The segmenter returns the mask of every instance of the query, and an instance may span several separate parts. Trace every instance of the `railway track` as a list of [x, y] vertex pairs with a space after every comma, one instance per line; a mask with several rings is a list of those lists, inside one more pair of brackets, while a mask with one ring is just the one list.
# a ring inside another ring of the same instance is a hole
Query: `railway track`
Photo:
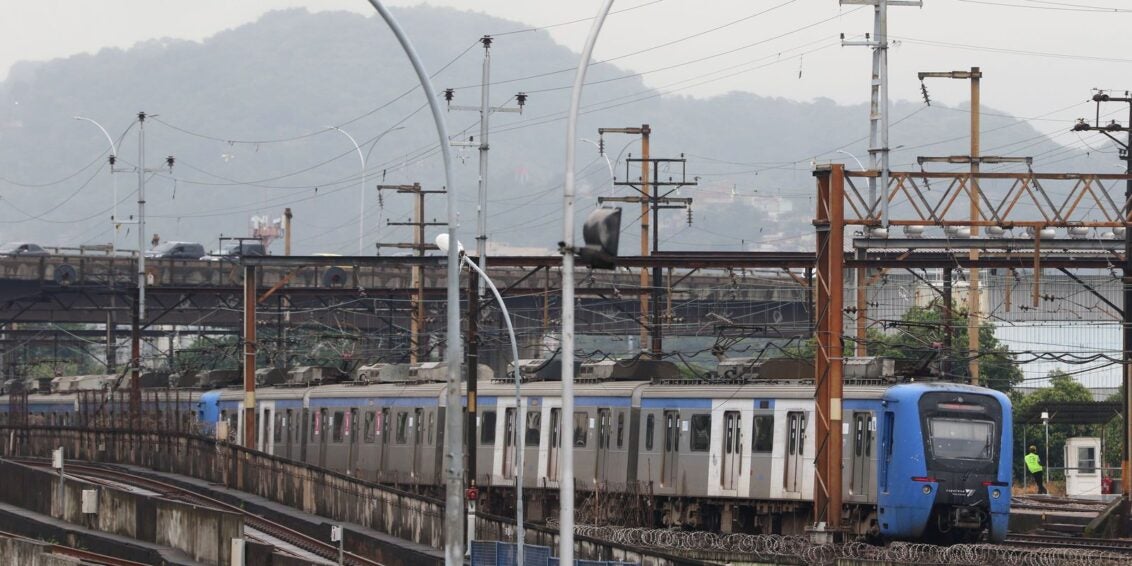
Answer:
[[1065, 537], [1050, 535], [1012, 534], [1005, 539], [1005, 544], [1030, 547], [1034, 546], [1063, 548], [1086, 549], [1132, 555], [1132, 540], [1122, 539], [1100, 539]]
[[[170, 483], [108, 467], [68, 462], [65, 469], [67, 474], [80, 477], [87, 476], [97, 479], [109, 480], [147, 489], [166, 498], [231, 512], [243, 516], [245, 525], [253, 529], [260, 531], [312, 554], [331, 561], [338, 561], [338, 546], [306, 535], [279, 523], [274, 522], [247, 511], [237, 506], [195, 492]], [[350, 552], [344, 552], [344, 564], [352, 566], [381, 566], [381, 563]], [[49, 463], [36, 459], [11, 459], [25, 464], [40, 467], [48, 467]]]

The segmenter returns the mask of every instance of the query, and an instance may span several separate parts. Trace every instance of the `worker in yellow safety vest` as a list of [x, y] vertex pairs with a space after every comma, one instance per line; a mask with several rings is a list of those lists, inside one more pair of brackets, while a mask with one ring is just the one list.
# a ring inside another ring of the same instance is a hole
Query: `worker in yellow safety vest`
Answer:
[[1039, 495], [1048, 493], [1043, 483], [1044, 469], [1040, 462], [1036, 446], [1031, 445], [1026, 456], [1025, 455], [1024, 461], [1028, 471], [1033, 478], [1037, 486]]

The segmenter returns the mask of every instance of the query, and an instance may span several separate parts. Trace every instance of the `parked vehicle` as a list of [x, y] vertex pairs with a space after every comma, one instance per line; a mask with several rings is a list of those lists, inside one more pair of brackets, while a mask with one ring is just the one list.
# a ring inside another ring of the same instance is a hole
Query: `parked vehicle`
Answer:
[[171, 241], [160, 245], [150, 250], [146, 250], [146, 258], [173, 259], [188, 259], [197, 260], [204, 256], [205, 252], [204, 248], [201, 244], [193, 242], [183, 242]]
[[266, 255], [266, 250], [264, 246], [261, 242], [254, 242], [245, 241], [241, 242], [233, 242], [225, 245], [219, 250], [214, 250], [208, 255], [199, 258], [208, 261], [219, 261], [223, 259], [236, 259], [243, 256], [262, 256]]
[[0, 256], [17, 257], [42, 257], [51, 255], [47, 251], [37, 244], [25, 242], [14, 242], [0, 245]]

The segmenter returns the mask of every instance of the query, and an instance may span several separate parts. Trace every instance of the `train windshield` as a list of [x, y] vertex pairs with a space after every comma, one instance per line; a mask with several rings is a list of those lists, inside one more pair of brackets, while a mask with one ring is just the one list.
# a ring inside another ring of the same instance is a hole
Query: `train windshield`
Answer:
[[976, 420], [962, 420], [951, 418], [934, 417], [929, 419], [930, 448], [935, 459], [991, 460], [994, 456], [994, 439], [995, 425], [992, 421]]

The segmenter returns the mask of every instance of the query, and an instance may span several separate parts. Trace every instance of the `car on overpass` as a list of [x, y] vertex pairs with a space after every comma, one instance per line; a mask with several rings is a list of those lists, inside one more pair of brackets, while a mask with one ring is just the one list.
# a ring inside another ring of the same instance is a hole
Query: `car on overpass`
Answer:
[[0, 245], [0, 256], [13, 257], [42, 257], [51, 255], [44, 248], [35, 243], [23, 242], [15, 242]]
[[208, 255], [199, 258], [202, 260], [209, 261], [219, 261], [225, 259], [230, 259], [234, 260], [244, 256], [262, 256], [266, 255], [266, 251], [265, 247], [261, 242], [255, 241], [243, 241], [228, 243], [219, 250], [214, 250]]
[[189, 242], [169, 241], [145, 252], [146, 258], [169, 259], [198, 260], [205, 255], [204, 247], [199, 243]]

